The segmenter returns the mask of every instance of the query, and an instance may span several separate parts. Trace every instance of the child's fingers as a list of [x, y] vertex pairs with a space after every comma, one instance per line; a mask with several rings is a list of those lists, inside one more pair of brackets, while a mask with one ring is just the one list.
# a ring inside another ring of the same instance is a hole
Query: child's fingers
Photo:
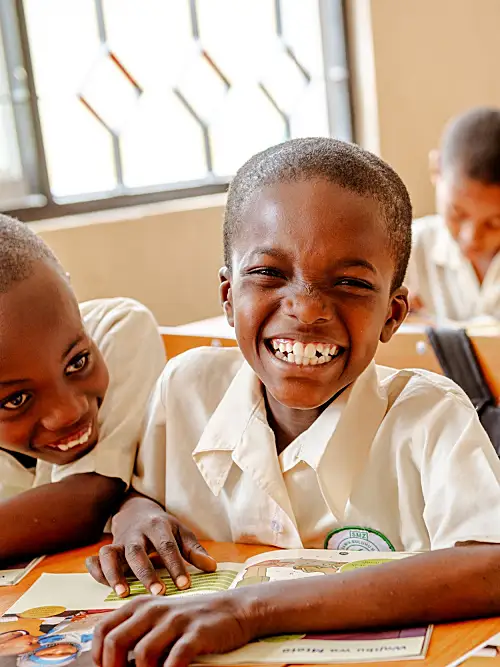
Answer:
[[108, 585], [113, 588], [117, 596], [122, 597], [126, 597], [129, 593], [129, 586], [125, 576], [126, 564], [123, 546], [107, 545], [100, 549], [98, 558], [100, 569]]
[[151, 623], [148, 632], [142, 632], [142, 638], [134, 645], [133, 649], [136, 667], [151, 667], [162, 664], [164, 657], [174, 642], [182, 635], [183, 629], [180, 623], [173, 619], [167, 618], [158, 622]]
[[[136, 608], [136, 603], [140, 602], [140, 598], [136, 598], [136, 600], [128, 603], [120, 608], [106, 615], [106, 618], [95, 627], [93, 632], [92, 653], [93, 662], [98, 665], [102, 665], [105, 640], [112, 631], [119, 625], [124, 623], [133, 616]], [[108, 645], [114, 646], [114, 641], [108, 642]]]
[[[142, 584], [154, 595], [163, 595], [165, 591], [165, 586], [158, 576], [154, 567], [144, 547], [139, 544], [128, 544], [125, 549], [125, 557], [128, 565], [132, 571]], [[156, 548], [156, 545], [152, 545]]]
[[98, 556], [93, 556], [87, 558], [85, 562], [86, 567], [88, 571], [95, 580], [99, 583], [108, 586], [109, 584], [102, 570]]
[[169, 524], [166, 522], [155, 528], [154, 534], [148, 536], [151, 542], [176, 585], [178, 589], [182, 590], [190, 587], [190, 578], [187, 572], [184, 561], [175, 538]]
[[196, 656], [200, 654], [198, 638], [193, 632], [189, 634], [184, 634], [174, 645], [170, 651], [167, 658], [163, 664], [166, 667], [189, 667], [189, 666]]
[[211, 557], [199, 542], [194, 533], [182, 526], [179, 526], [179, 537], [180, 545], [183, 557], [190, 563], [199, 569], [208, 572], [214, 572], [217, 568], [217, 563], [215, 559]]

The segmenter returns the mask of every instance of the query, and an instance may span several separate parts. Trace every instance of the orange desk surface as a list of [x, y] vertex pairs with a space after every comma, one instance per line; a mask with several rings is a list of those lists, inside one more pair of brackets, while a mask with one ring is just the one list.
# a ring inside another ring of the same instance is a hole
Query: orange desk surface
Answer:
[[[423, 660], [402, 662], [398, 661], [370, 663], [363, 663], [363, 665], [375, 665], [387, 667], [400, 667], [411, 664], [416, 666], [443, 667], [475, 647], [500, 631], [500, 618], [435, 626], [427, 658]], [[34, 582], [42, 572], [57, 573], [85, 572], [85, 558], [97, 552], [100, 545], [84, 548], [46, 558], [15, 587], [0, 587], [0, 613], [4, 613]], [[207, 549], [219, 562], [242, 562], [253, 555], [270, 550], [270, 547], [214, 543], [204, 543]], [[496, 660], [484, 658], [480, 662], [486, 667], [496, 664]], [[110, 540], [104, 540], [103, 545]]]

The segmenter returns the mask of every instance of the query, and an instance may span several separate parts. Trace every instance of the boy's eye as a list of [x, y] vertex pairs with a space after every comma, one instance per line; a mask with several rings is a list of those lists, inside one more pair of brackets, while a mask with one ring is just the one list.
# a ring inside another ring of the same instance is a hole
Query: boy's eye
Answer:
[[31, 395], [25, 392], [18, 392], [3, 400], [0, 404], [0, 408], [7, 410], [17, 410], [24, 406], [30, 399]]
[[84, 352], [74, 357], [66, 367], [65, 371], [66, 375], [69, 375], [80, 372], [87, 367], [90, 357], [90, 352]]
[[366, 281], [358, 279], [350, 278], [340, 278], [336, 284], [342, 286], [355, 287], [357, 288], [373, 290], [374, 288], [372, 284]]
[[284, 278], [282, 272], [277, 269], [269, 267], [264, 267], [257, 269], [253, 270], [249, 273], [252, 275], [257, 275], [269, 277]]

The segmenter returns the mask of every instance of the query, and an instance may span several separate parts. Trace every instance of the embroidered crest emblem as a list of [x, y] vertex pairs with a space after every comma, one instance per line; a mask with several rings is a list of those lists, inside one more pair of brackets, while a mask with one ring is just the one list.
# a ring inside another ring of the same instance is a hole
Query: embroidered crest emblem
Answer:
[[388, 538], [380, 532], [369, 528], [351, 526], [333, 530], [326, 536], [325, 543], [325, 549], [344, 551], [359, 551], [382, 552], [395, 551], [394, 547]]

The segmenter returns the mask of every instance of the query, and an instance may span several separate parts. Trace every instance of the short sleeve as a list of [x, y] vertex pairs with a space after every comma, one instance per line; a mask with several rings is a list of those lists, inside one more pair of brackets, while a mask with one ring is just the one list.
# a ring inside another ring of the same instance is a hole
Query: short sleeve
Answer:
[[52, 482], [73, 474], [95, 472], [104, 476], [120, 478], [128, 485], [132, 475], [137, 447], [150, 394], [165, 365], [165, 351], [156, 321], [150, 311], [140, 303], [130, 299], [101, 299], [81, 304], [82, 317], [87, 330], [101, 351], [108, 368], [110, 379], [108, 389], [99, 413], [99, 441], [95, 448], [81, 459], [64, 466], [52, 466]]
[[480, 542], [500, 542], [500, 462], [486, 433], [483, 428], [473, 407], [465, 398], [451, 394], [442, 399], [434, 408], [432, 422], [426, 425], [426, 439], [421, 474], [425, 507], [424, 518], [430, 536], [432, 549], [452, 547], [459, 542], [475, 541]]
[[140, 493], [164, 505], [166, 493], [165, 485], [166, 447], [166, 426], [165, 403], [163, 396], [168, 373], [167, 368], [157, 382], [150, 401], [141, 437], [132, 484], [133, 488]]
[[8, 499], [20, 493], [32, 488], [35, 479], [34, 468], [31, 470], [26, 468], [11, 455], [7, 452], [0, 450], [0, 501]]

